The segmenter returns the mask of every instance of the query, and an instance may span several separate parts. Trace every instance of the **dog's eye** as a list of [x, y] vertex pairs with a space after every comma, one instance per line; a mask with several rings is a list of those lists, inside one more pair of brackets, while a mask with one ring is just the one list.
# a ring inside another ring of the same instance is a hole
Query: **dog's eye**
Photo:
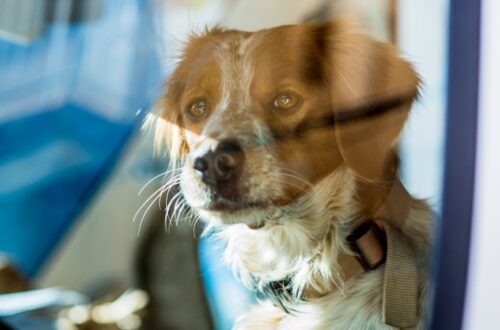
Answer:
[[281, 110], [288, 110], [293, 108], [297, 105], [298, 101], [298, 97], [296, 95], [289, 93], [285, 93], [277, 96], [273, 103], [273, 105], [276, 109]]
[[205, 101], [201, 100], [195, 102], [189, 107], [188, 112], [191, 116], [195, 118], [199, 118], [206, 114], [207, 108], [207, 104]]

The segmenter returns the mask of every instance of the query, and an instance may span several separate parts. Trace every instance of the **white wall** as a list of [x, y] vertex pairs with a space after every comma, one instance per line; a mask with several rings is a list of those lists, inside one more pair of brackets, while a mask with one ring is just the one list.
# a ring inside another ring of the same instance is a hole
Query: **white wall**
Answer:
[[421, 96], [420, 101], [413, 106], [411, 117], [403, 132], [401, 154], [402, 166], [401, 170], [404, 183], [412, 195], [427, 199], [431, 203], [435, 210], [439, 210], [441, 202], [442, 178], [443, 167], [446, 100], [447, 74], [448, 0], [401, 0], [397, 2], [399, 7], [398, 28], [398, 45], [401, 49], [404, 56], [413, 63], [422, 80]]

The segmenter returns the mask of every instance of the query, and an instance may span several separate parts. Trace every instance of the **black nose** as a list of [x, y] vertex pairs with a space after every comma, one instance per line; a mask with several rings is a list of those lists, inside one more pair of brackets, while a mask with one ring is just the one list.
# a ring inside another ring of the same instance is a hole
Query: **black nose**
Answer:
[[209, 151], [203, 155], [194, 159], [193, 168], [198, 172], [203, 182], [217, 189], [219, 185], [223, 183], [227, 184], [236, 182], [240, 174], [244, 159], [244, 154], [240, 145], [236, 141], [230, 140], [225, 140], [220, 142], [214, 150]]

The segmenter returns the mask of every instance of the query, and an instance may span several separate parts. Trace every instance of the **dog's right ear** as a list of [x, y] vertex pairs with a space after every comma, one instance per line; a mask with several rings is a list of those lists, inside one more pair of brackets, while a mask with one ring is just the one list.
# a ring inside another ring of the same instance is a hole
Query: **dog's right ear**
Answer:
[[[369, 181], [376, 181], [382, 178], [390, 166], [395, 145], [408, 117], [411, 105], [418, 94], [419, 78], [410, 64], [401, 58], [396, 48], [389, 44], [376, 41], [359, 31], [359, 29], [343, 22], [334, 22], [315, 26], [318, 44], [323, 54], [330, 92], [331, 104], [335, 120], [335, 137], [344, 162], [360, 177]], [[361, 112], [363, 116], [354, 116]]]

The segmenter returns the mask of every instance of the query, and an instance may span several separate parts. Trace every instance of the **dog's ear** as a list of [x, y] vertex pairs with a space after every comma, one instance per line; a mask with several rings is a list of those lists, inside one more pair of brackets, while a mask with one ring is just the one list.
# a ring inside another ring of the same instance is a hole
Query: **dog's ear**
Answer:
[[372, 182], [381, 178], [387, 165], [394, 146], [408, 117], [411, 105], [418, 94], [419, 78], [410, 64], [401, 58], [394, 46], [373, 40], [352, 27], [341, 22], [324, 24], [316, 27], [316, 35], [320, 41], [321, 50], [324, 54], [325, 68], [329, 82], [332, 108], [334, 112], [336, 140], [345, 163], [361, 177]]

